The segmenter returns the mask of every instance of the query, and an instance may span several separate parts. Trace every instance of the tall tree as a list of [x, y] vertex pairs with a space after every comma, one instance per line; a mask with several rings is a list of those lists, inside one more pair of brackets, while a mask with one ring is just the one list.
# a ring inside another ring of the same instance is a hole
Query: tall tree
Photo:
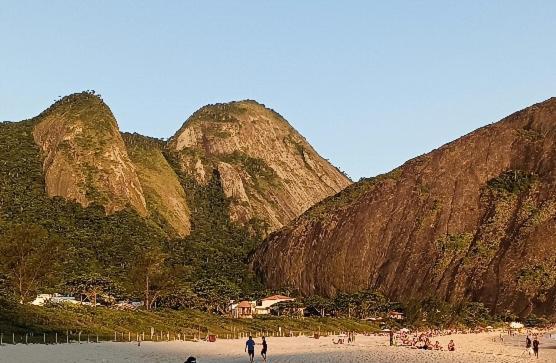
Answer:
[[66, 285], [72, 293], [77, 294], [84, 295], [89, 302], [91, 302], [94, 307], [96, 307], [98, 297], [102, 297], [104, 300], [113, 301], [114, 299], [113, 295], [119, 291], [118, 287], [114, 281], [107, 277], [102, 276], [96, 273], [93, 273], [88, 275], [82, 275], [66, 282]]
[[199, 300], [200, 305], [203, 306], [203, 309], [209, 312], [214, 312], [224, 314], [226, 311], [231, 300], [237, 300], [241, 295], [241, 290], [232, 282], [223, 278], [215, 277], [217, 278], [206, 278], [199, 280], [194, 284], [193, 289]]
[[0, 236], [0, 269], [6, 277], [7, 284], [20, 303], [26, 303], [43, 287], [53, 280], [61, 268], [62, 257], [65, 252], [65, 247], [63, 242], [60, 238], [50, 235], [47, 230], [40, 226], [32, 224], [22, 224], [9, 227]]
[[161, 247], [152, 246], [151, 247], [139, 248], [135, 251], [133, 261], [130, 272], [130, 277], [131, 281], [134, 286], [136, 291], [141, 291], [144, 296], [144, 303], [147, 310], [151, 309], [159, 297], [168, 291], [172, 289], [175, 283], [176, 279], [174, 272], [167, 264], [168, 255], [162, 251]]

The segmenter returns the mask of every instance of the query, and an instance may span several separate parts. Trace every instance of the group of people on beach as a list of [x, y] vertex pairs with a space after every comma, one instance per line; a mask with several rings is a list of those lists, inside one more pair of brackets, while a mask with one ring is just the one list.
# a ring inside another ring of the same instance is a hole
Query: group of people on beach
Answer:
[[526, 350], [530, 356], [532, 352], [537, 359], [539, 355], [539, 347], [540, 343], [537, 335], [534, 335], [533, 340], [531, 340], [529, 333], [528, 335], [527, 333], [525, 345], [526, 343]]
[[347, 334], [340, 334], [337, 341], [333, 338], [332, 340], [333, 344], [343, 344], [345, 343], [345, 339], [343, 339], [347, 336], [347, 344], [355, 342], [355, 333], [350, 331], [351, 332], [347, 332]]
[[[245, 347], [245, 351], [248, 353], [250, 361], [252, 363], [254, 362], [255, 351], [255, 347], [256, 343], [250, 335], [249, 338], [246, 342]], [[263, 335], [262, 339], [262, 343], [261, 355], [265, 363], [267, 360], [267, 351], [268, 347], [267, 342], [265, 337]]]
[[[396, 345], [409, 347], [415, 349], [433, 350], [442, 351], [444, 348], [437, 339], [433, 344], [433, 338], [437, 336], [450, 335], [459, 333], [460, 334], [473, 333], [476, 331], [442, 330], [431, 330], [412, 334], [407, 331], [399, 331], [396, 335], [391, 331], [389, 332], [391, 345]], [[539, 347], [540, 343], [538, 334], [533, 335], [528, 331], [526, 337], [525, 344], [526, 350], [529, 355], [534, 355], [537, 359], [539, 355]], [[248, 354], [250, 363], [255, 362], [255, 347], [257, 344], [250, 335], [245, 344], [245, 350]], [[261, 344], [262, 348], [260, 353], [264, 362], [267, 362], [267, 358], [268, 344], [266, 339], [263, 335]], [[456, 351], [454, 340], [450, 340], [447, 346], [447, 351]], [[355, 333], [350, 332], [346, 335], [341, 335], [349, 338], [347, 343], [355, 341]], [[186, 363], [194, 363], [197, 361], [191, 356]]]
[[[397, 337], [396, 342], [401, 342], [400, 346], [404, 346], [409, 347], [414, 349], [435, 350], [444, 350], [444, 348], [437, 339], [433, 344], [431, 338], [438, 336], [430, 332], [424, 332], [418, 335], [416, 334], [412, 336], [404, 332], [400, 332]], [[455, 351], [455, 343], [451, 339], [447, 347], [447, 351]]]

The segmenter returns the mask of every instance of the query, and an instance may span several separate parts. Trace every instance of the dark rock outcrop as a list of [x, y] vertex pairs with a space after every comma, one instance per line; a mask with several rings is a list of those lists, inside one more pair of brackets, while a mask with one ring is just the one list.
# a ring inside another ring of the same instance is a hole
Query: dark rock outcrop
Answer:
[[416, 158], [387, 174], [358, 182], [313, 207], [286, 227], [270, 236], [254, 255], [253, 266], [271, 288], [288, 285], [299, 289], [305, 294], [317, 293], [330, 296], [340, 291], [351, 292], [367, 288], [379, 289], [392, 298], [408, 300], [434, 297], [455, 303], [465, 300], [481, 301], [496, 311], [508, 309], [525, 315], [530, 311], [553, 314], [556, 301], [556, 97], [517, 112], [497, 123], [482, 128], [425, 155]]

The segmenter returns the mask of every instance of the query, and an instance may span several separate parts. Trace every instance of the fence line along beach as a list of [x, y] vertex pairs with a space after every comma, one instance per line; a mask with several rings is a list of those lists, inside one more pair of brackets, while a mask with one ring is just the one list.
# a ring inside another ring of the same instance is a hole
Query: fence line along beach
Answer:
[[[427, 350], [397, 345], [390, 346], [388, 334], [358, 335], [353, 343], [333, 344], [334, 336], [323, 336], [318, 339], [308, 336], [286, 337], [268, 337], [268, 362], [308, 363], [335, 362], [472, 362], [522, 362], [530, 358], [525, 348], [525, 332], [512, 335], [500, 330], [481, 333], [459, 333], [434, 336], [433, 340], [439, 342], [444, 350]], [[248, 357], [244, 351], [245, 339], [218, 339], [214, 342], [173, 340], [161, 342], [145, 341], [138, 345], [136, 341], [128, 342], [103, 342], [85, 341], [66, 344], [5, 344], [0, 347], [0, 362], [172, 362], [181, 363], [189, 356], [195, 356], [198, 362], [205, 363], [228, 362], [248, 362]], [[538, 362], [556, 362], [556, 335], [545, 333], [539, 333], [541, 346]], [[255, 336], [255, 361], [260, 363], [261, 338]], [[455, 351], [448, 351], [446, 347], [451, 339], [455, 342]]]

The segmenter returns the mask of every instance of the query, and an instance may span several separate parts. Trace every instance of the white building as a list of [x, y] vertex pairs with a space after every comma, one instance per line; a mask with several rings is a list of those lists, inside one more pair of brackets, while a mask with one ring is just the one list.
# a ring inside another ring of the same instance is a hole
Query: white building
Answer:
[[79, 304], [80, 302], [73, 297], [69, 296], [64, 296], [55, 292], [54, 294], [39, 294], [31, 303], [32, 305], [43, 306], [47, 303], [61, 304], [62, 303]]
[[291, 301], [295, 301], [295, 299], [287, 296], [281, 295], [273, 295], [259, 300], [247, 301], [245, 300], [240, 302], [230, 301], [229, 310], [233, 318], [250, 318], [256, 315], [266, 315], [270, 314], [271, 310], [270, 308], [274, 305], [281, 302]]
[[270, 314], [270, 308], [277, 303], [291, 301], [295, 301], [295, 299], [287, 296], [281, 295], [273, 295], [253, 302], [254, 304], [254, 315], [266, 315]]

